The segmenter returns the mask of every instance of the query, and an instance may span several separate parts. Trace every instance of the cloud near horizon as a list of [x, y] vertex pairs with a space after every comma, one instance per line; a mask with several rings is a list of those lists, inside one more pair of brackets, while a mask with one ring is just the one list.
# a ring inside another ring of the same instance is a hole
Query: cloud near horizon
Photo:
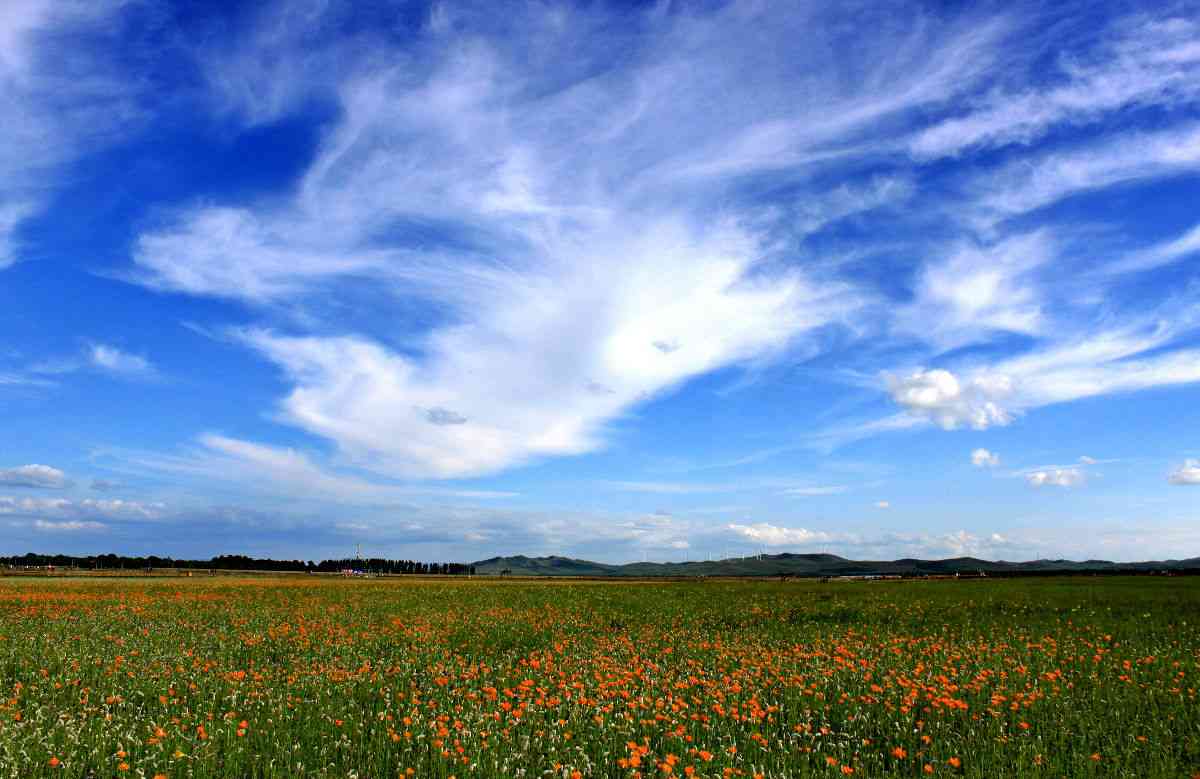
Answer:
[[37, 464], [30, 464], [6, 469], [0, 469], [0, 486], [15, 487], [61, 489], [69, 485], [64, 471], [49, 466]]

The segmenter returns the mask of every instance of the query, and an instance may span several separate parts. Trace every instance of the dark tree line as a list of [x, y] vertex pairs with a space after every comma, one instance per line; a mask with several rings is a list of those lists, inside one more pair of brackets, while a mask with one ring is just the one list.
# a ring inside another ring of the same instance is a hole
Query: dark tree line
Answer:
[[427, 563], [409, 560], [391, 560], [379, 558], [361, 559], [348, 558], [339, 560], [324, 560], [311, 569], [317, 572], [336, 572], [346, 570], [357, 570], [375, 573], [430, 575], [474, 575], [475, 566], [456, 563]]
[[43, 555], [28, 553], [22, 556], [0, 557], [0, 565], [15, 567], [39, 567], [74, 568], [88, 570], [144, 570], [148, 568], [168, 568], [194, 570], [236, 570], [257, 571], [335, 573], [349, 570], [371, 573], [430, 575], [474, 575], [474, 566], [457, 563], [429, 563], [410, 560], [366, 559], [348, 558], [336, 560], [323, 560], [317, 564], [312, 561], [261, 559], [240, 555], [222, 555], [206, 560], [189, 560], [155, 556], [132, 557], [109, 554], [80, 557], [65, 555]]

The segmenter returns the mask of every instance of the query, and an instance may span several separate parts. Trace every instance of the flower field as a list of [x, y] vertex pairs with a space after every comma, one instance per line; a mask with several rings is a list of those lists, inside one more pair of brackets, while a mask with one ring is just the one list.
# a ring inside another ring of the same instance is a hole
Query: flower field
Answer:
[[1186, 577], [834, 583], [764, 581], [675, 583], [291, 578], [0, 579], [0, 777], [216, 777], [293, 776], [541, 777], [1066, 776], [1190, 777], [1200, 770], [1200, 580]]

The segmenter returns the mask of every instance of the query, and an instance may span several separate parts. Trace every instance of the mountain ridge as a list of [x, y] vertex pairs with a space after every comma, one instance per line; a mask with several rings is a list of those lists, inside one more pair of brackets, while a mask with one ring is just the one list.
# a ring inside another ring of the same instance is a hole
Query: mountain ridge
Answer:
[[930, 560], [907, 558], [889, 561], [853, 560], [826, 553], [783, 553], [721, 560], [670, 562], [642, 562], [612, 564], [556, 555], [533, 557], [522, 555], [491, 557], [471, 564], [480, 575], [548, 576], [622, 577], [691, 576], [848, 576], [891, 575], [909, 576], [966, 574], [1015, 575], [1091, 572], [1106, 573], [1200, 570], [1200, 557], [1177, 560], [1130, 562], [1122, 563], [1104, 560], [1071, 561], [1063, 559], [1016, 562], [990, 561], [968, 556]]

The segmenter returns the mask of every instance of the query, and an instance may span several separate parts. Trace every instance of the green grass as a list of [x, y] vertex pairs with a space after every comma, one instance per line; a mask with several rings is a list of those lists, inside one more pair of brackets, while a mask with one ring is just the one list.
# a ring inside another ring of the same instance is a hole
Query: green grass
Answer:
[[1200, 769], [1200, 579], [1151, 577], [858, 583], [772, 582], [553, 582], [290, 579], [0, 579], [0, 776], [293, 776], [424, 777], [561, 776], [618, 777], [671, 775], [796, 777], [811, 776], [927, 776], [1056, 776], [1190, 777]]

